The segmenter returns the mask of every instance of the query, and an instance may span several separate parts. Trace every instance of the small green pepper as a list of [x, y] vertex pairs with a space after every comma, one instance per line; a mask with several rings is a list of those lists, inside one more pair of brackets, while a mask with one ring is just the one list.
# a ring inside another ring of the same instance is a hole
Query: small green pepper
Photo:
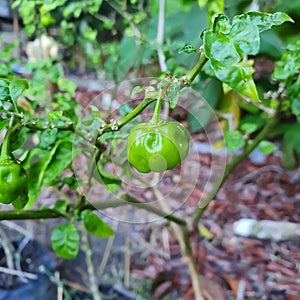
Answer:
[[18, 199], [20, 203], [16, 202], [16, 206], [22, 206], [26, 203], [28, 199], [27, 190], [27, 176], [26, 172], [22, 166], [15, 159], [9, 149], [9, 137], [10, 133], [7, 132], [2, 145], [0, 160], [0, 202], [4, 204], [8, 204], [12, 203]]
[[127, 139], [127, 155], [129, 163], [142, 173], [147, 173], [151, 171], [156, 172], [160, 172], [172, 169], [182, 162], [186, 158], [188, 153], [190, 136], [188, 131], [181, 123], [175, 122], [169, 122], [160, 120], [159, 113], [160, 112], [161, 100], [158, 100], [155, 109], [152, 119], [149, 122], [141, 123], [134, 127]]
[[20, 164], [16, 161], [12, 159], [8, 158], [0, 158], [0, 191], [1, 189], [0, 198], [0, 202], [6, 204], [10, 204], [20, 196], [26, 193], [27, 187], [27, 176], [26, 172]]

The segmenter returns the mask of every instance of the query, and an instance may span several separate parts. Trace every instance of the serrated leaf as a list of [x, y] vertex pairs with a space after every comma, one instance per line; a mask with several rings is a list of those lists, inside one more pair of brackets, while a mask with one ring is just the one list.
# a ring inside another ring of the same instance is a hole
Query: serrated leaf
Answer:
[[106, 223], [99, 217], [91, 211], [90, 210], [86, 210], [82, 212], [83, 218], [83, 222], [85, 227], [88, 232], [98, 237], [102, 238], [106, 238], [114, 234], [114, 230]]
[[260, 142], [258, 146], [258, 150], [264, 154], [270, 154], [275, 151], [277, 150], [277, 148], [275, 144], [269, 141], [264, 140]]
[[240, 22], [244, 22], [248, 24], [255, 24], [258, 28], [260, 33], [261, 32], [262, 32], [271, 28], [271, 27], [280, 25], [285, 22], [295, 22], [285, 13], [281, 12], [277, 12], [273, 14], [269, 13], [255, 12], [250, 12], [240, 15], [234, 17], [232, 23], [233, 25]]
[[234, 131], [229, 131], [225, 132], [225, 139], [226, 145], [229, 151], [233, 151], [237, 150], [241, 148], [245, 145], [245, 141], [240, 131], [236, 130]]
[[78, 232], [75, 226], [71, 223], [67, 223], [59, 226], [54, 229], [51, 234], [51, 242], [53, 250], [60, 256], [65, 259], [72, 259], [76, 258], [78, 252], [79, 236]]

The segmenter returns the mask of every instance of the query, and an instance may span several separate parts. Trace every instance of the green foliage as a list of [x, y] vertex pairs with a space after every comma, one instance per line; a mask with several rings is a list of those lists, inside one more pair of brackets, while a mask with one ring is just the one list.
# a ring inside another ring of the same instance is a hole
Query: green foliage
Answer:
[[246, 143], [243, 137], [241, 132], [237, 130], [233, 130], [235, 131], [229, 131], [225, 132], [225, 139], [226, 145], [229, 151], [232, 151], [237, 150], [243, 147]]
[[273, 73], [273, 78], [284, 84], [285, 87], [286, 97], [290, 102], [292, 113], [296, 115], [300, 121], [300, 97], [299, 99], [300, 91], [300, 79], [299, 75], [300, 69], [300, 42], [299, 40], [292, 44], [287, 45], [287, 52], [282, 55], [281, 59], [277, 62], [276, 67]]
[[23, 92], [25, 90], [28, 88], [28, 84], [27, 80], [23, 79], [16, 79], [10, 80], [2, 78], [0, 78], [0, 108], [3, 107], [3, 102], [8, 102], [12, 104], [15, 111], [17, 111], [17, 103], [16, 103], [18, 98]]
[[57, 227], [52, 231], [51, 236], [51, 241], [53, 250], [60, 256], [65, 259], [72, 259], [76, 258], [78, 251], [79, 235], [77, 230], [74, 224], [69, 222], [69, 223], [64, 224]]
[[209, 59], [211, 68], [217, 78], [228, 85], [233, 89], [243, 95], [255, 101], [259, 100], [255, 84], [252, 78], [253, 69], [249, 63], [245, 62], [240, 62], [244, 55], [254, 55], [259, 52], [260, 42], [259, 33], [269, 29], [273, 26], [281, 24], [287, 21], [292, 21], [292, 19], [284, 13], [279, 13], [271, 14], [255, 12], [251, 12], [234, 17], [231, 24], [226, 15], [220, 15], [216, 16], [213, 22], [212, 28], [206, 29], [202, 34], [204, 50], [205, 55]]
[[114, 234], [114, 233], [113, 229], [100, 218], [90, 210], [85, 210], [82, 212], [83, 222], [83, 223], [87, 231], [96, 236], [102, 238], [106, 238]]

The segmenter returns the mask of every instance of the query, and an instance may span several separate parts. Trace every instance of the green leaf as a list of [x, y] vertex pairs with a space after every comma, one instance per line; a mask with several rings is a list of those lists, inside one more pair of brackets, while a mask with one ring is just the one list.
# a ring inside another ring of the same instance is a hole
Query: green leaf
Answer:
[[78, 232], [75, 226], [71, 223], [67, 223], [59, 226], [54, 229], [51, 234], [51, 241], [53, 250], [60, 256], [65, 259], [72, 259], [76, 258], [78, 252], [79, 236]]
[[121, 116], [125, 116], [129, 114], [129, 113], [133, 111], [133, 108], [128, 104], [130, 103], [125, 103], [121, 104], [119, 108], [119, 112]]
[[215, 33], [219, 33], [225, 35], [229, 34], [230, 31], [232, 26], [231, 25], [228, 17], [222, 14], [218, 14], [213, 16], [213, 32]]
[[249, 24], [253, 24], [257, 26], [259, 30], [259, 32], [262, 32], [271, 28], [271, 27], [280, 25], [285, 22], [295, 22], [285, 13], [281, 12], [277, 12], [273, 14], [268, 13], [256, 12], [250, 12], [240, 15], [234, 17], [232, 23], [233, 25], [237, 23], [243, 22]]
[[106, 238], [114, 234], [114, 230], [106, 223], [100, 218], [90, 210], [86, 210], [82, 212], [84, 225], [87, 231], [96, 236], [102, 238]]
[[277, 79], [279, 81], [283, 81], [287, 79], [289, 77], [294, 75], [296, 67], [296, 58], [291, 56], [287, 54], [284, 54], [281, 59], [281, 60], [277, 62], [275, 69], [273, 73], [273, 78]]
[[73, 150], [73, 146], [72, 142], [60, 140], [56, 145], [55, 150], [53, 153], [51, 160], [48, 164], [46, 170], [45, 169], [45, 174], [43, 182], [43, 186], [50, 186], [57, 176], [59, 176], [65, 169], [69, 167], [75, 157], [80, 153], [81, 149], [79, 149], [72, 151]]
[[53, 155], [53, 151], [42, 150], [38, 148], [37, 149], [33, 149], [29, 154], [26, 160], [29, 164], [32, 158], [36, 155], [38, 155], [38, 161], [30, 164], [30, 168], [28, 171], [28, 194], [29, 200], [25, 208], [26, 209], [30, 208], [33, 205], [40, 193], [41, 188], [47, 166], [51, 160], [51, 159]]
[[59, 78], [57, 82], [58, 84], [58, 86], [61, 91], [65, 91], [72, 94], [73, 93], [75, 92], [76, 88], [77, 87], [75, 83], [67, 79], [63, 78]]
[[240, 129], [241, 127], [241, 130], [247, 134], [250, 134], [254, 132], [258, 129], [258, 124], [254, 123], [246, 122], [242, 124], [241, 123]]
[[225, 66], [229, 66], [240, 61], [242, 57], [238, 53], [232, 41], [229, 36], [217, 33], [215, 33], [210, 30], [205, 30], [202, 37], [203, 38], [204, 50], [206, 57], [210, 59], [211, 61], [215, 61]]
[[251, 23], [249, 24], [241, 22], [240, 22], [233, 24], [233, 25], [230, 32], [231, 40], [232, 40], [237, 51], [241, 57], [244, 55], [251, 54], [249, 55], [254, 55], [258, 53], [260, 48], [260, 40], [258, 28], [256, 25]]
[[24, 189], [23, 195], [22, 193], [16, 200], [12, 202], [12, 206], [13, 205], [15, 210], [18, 212], [20, 211], [25, 207], [29, 200], [28, 196], [28, 192], [27, 187], [25, 188]]
[[277, 150], [277, 149], [276, 145], [269, 141], [263, 140], [265, 141], [261, 141], [258, 146], [258, 150], [263, 153], [266, 154], [270, 154], [276, 150]]
[[67, 201], [65, 200], [57, 200], [55, 203], [53, 210], [57, 212], [62, 215], [68, 215], [66, 214], [67, 208]]
[[177, 80], [173, 80], [171, 84], [169, 86], [165, 93], [165, 97], [164, 99], [170, 103], [170, 108], [173, 109], [176, 107], [180, 94], [180, 82]]
[[116, 175], [109, 172], [105, 169], [103, 167], [101, 161], [97, 163], [97, 167], [98, 173], [95, 174], [95, 176], [96, 180], [97, 180], [104, 185], [109, 192], [115, 192], [117, 188], [117, 186], [121, 185], [122, 182], [120, 178]]
[[254, 101], [258, 102], [260, 101], [257, 93], [256, 86], [252, 78], [253, 68], [246, 63], [241, 63], [230, 65], [225, 65], [218, 62], [214, 60], [211, 60], [211, 65], [214, 71], [217, 78], [228, 85], [234, 90], [243, 95], [253, 100]]
[[54, 143], [55, 143], [57, 137], [58, 129], [56, 128], [52, 128], [54, 129], [47, 129], [43, 131], [40, 135], [40, 141], [39, 146], [44, 149], [48, 148], [50, 146]]
[[16, 102], [18, 97], [20, 96], [22, 92], [28, 88], [28, 81], [24, 79], [9, 80], [7, 79], [0, 78], [0, 107], [2, 107], [2, 102], [5, 101], [9, 102], [16, 106]]
[[201, 223], [199, 223], [198, 228], [200, 235], [205, 238], [209, 240], [210, 240], [215, 236]]
[[2, 119], [4, 120], [0, 120], [0, 131], [7, 127], [8, 123], [9, 123], [9, 119]]
[[241, 148], [245, 145], [245, 141], [240, 131], [236, 130], [234, 131], [229, 131], [225, 132], [225, 140], [228, 150], [231, 151], [237, 150]]
[[[300, 120], [300, 99], [298, 98], [296, 98], [294, 99], [293, 100], [291, 105], [292, 113], [299, 118], [297, 119]], [[298, 94], [299, 96], [300, 94], [300, 93]]]
[[63, 117], [63, 111], [52, 111], [47, 114], [47, 115], [49, 122], [52, 122], [61, 121]]
[[199, 49], [196, 48], [190, 44], [186, 44], [181, 48], [179, 49], [178, 53], [184, 53], [188, 54], [193, 53], [199, 53]]

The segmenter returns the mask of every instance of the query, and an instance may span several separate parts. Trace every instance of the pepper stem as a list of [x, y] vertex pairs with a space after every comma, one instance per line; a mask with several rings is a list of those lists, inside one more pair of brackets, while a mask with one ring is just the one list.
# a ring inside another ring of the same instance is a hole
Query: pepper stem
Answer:
[[7, 131], [4, 138], [2, 145], [1, 152], [1, 158], [11, 158], [10, 151], [10, 132], [8, 129]]
[[161, 90], [158, 97], [154, 111], [152, 118], [150, 122], [154, 124], [155, 124], [159, 123], [160, 119], [160, 113], [162, 102], [162, 90]]

